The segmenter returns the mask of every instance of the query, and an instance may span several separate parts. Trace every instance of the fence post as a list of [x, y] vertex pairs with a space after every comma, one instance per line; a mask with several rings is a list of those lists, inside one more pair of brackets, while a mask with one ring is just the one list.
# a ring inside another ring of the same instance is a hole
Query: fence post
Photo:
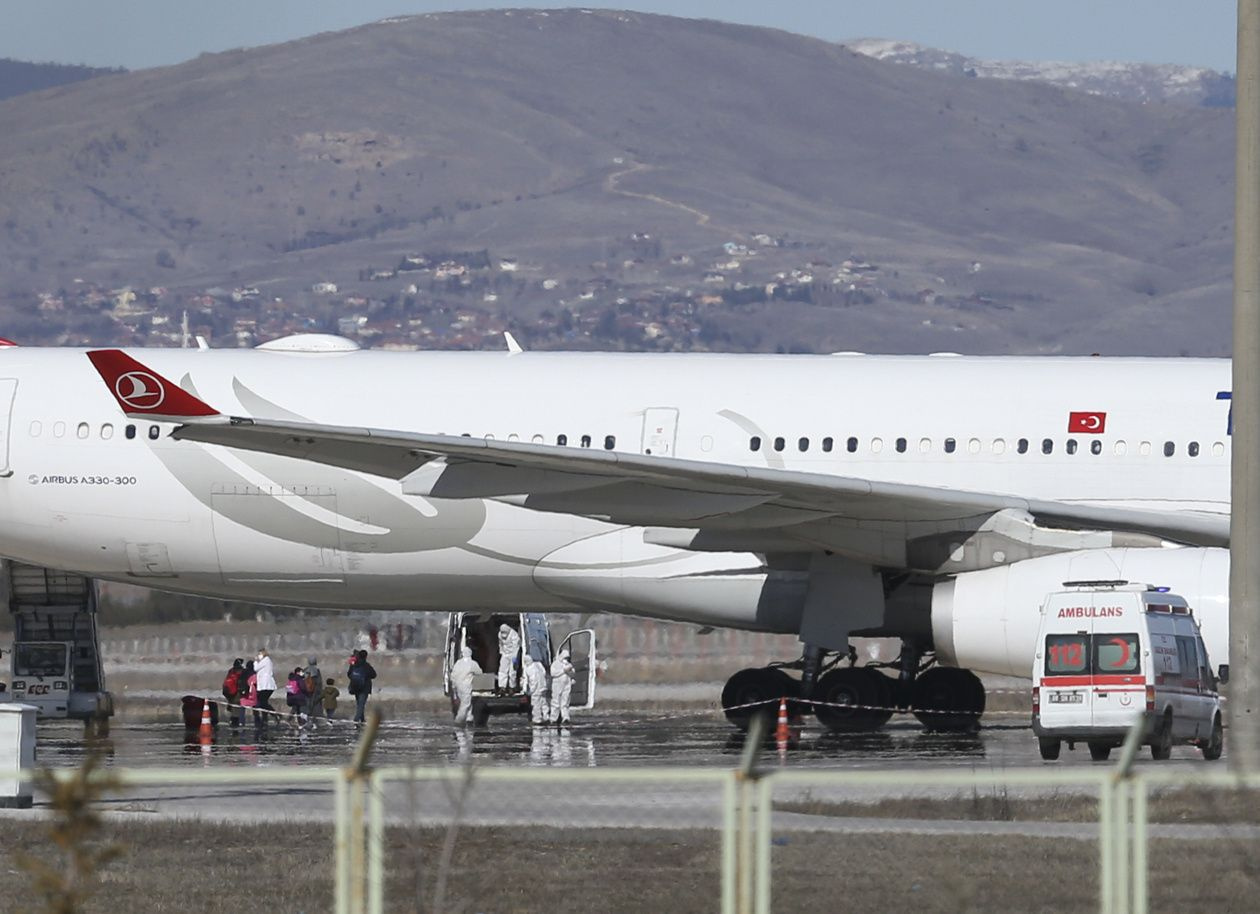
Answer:
[[350, 854], [349, 795], [350, 780], [345, 771], [338, 771], [334, 781], [335, 829], [335, 914], [349, 914], [350, 880]]
[[[380, 711], [374, 708], [369, 714], [351, 762], [339, 780], [338, 841], [338, 874], [344, 873], [344, 878], [338, 886], [338, 914], [366, 914], [369, 902], [368, 891], [370, 857], [366, 859], [369, 841], [379, 840], [379, 835], [370, 834], [365, 825], [365, 794], [370, 786], [370, 771], [367, 764], [381, 721]], [[374, 812], [384, 810], [374, 804]], [[380, 827], [378, 820], [373, 823], [374, 829]]]
[[737, 855], [736, 908], [738, 914], [752, 914], [754, 905], [755, 873], [755, 828], [754, 809], [758, 776], [754, 766], [767, 734], [768, 724], [764, 714], [755, 713], [750, 720], [740, 765], [735, 775], [738, 793], [737, 826]]

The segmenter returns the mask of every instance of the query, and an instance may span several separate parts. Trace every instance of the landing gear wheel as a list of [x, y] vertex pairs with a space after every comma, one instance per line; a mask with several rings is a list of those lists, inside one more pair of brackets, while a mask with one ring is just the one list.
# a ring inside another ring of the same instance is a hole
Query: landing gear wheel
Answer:
[[1170, 758], [1172, 745], [1172, 735], [1173, 721], [1171, 712], [1167, 712], [1164, 717], [1156, 733], [1150, 748], [1152, 760], [1166, 760]]
[[[768, 667], [744, 669], [730, 677], [722, 690], [721, 702], [728, 721], [741, 730], [747, 730], [754, 715], [759, 713], [771, 719], [777, 715], [777, 705], [772, 706], [768, 703], [784, 697], [793, 698], [799, 697], [800, 684], [782, 669]], [[768, 702], [754, 707], [742, 707], [756, 704], [760, 702]]]
[[1215, 716], [1211, 734], [1209, 739], [1198, 744], [1204, 759], [1213, 761], [1219, 759], [1222, 753], [1223, 745], [1223, 731], [1220, 716]]
[[970, 671], [956, 668], [934, 667], [921, 674], [912, 685], [912, 711], [927, 730], [945, 732], [964, 732], [979, 729], [979, 717], [985, 709], [985, 694], [983, 686], [978, 677]]
[[1038, 742], [1040, 756], [1043, 760], [1052, 761], [1056, 760], [1060, 757], [1061, 749], [1061, 741], [1056, 739], [1040, 738]]
[[1090, 741], [1088, 745], [1090, 756], [1095, 761], [1105, 761], [1109, 759], [1113, 746], [1108, 743], [1103, 743], [1094, 741]]
[[873, 670], [865, 668], [846, 667], [831, 670], [819, 680], [812, 697], [818, 703], [813, 708], [818, 721], [833, 732], [868, 732], [881, 728], [891, 716], [892, 689], [888, 678]]

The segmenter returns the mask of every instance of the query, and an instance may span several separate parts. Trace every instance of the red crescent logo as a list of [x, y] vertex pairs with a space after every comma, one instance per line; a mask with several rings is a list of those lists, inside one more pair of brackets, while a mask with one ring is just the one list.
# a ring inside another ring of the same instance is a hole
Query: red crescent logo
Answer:
[[1128, 667], [1131, 656], [1131, 647], [1127, 640], [1123, 638], [1118, 637], [1110, 639], [1109, 643], [1120, 647], [1122, 652], [1121, 657], [1118, 661], [1110, 665], [1112, 668], [1121, 669]]
[[161, 381], [152, 374], [142, 371], [130, 371], [120, 376], [115, 383], [114, 389], [117, 397], [125, 406], [138, 410], [153, 410], [161, 405], [165, 398], [165, 390]]

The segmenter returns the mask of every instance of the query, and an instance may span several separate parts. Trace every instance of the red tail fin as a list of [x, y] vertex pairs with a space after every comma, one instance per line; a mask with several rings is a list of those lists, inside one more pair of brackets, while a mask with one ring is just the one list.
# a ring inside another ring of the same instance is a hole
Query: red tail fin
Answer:
[[219, 412], [121, 351], [116, 349], [91, 351], [87, 354], [125, 414], [131, 417], [176, 420], [220, 415]]

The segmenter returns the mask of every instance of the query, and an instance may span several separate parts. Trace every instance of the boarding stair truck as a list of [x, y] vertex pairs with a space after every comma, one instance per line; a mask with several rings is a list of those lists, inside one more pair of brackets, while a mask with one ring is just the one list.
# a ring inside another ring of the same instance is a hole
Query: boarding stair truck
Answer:
[[[484, 726], [491, 716], [507, 714], [530, 714], [531, 700], [523, 681], [523, 654], [537, 659], [548, 669], [561, 650], [568, 649], [575, 672], [571, 695], [571, 710], [592, 709], [595, 703], [596, 667], [596, 640], [592, 629], [574, 630], [554, 649], [547, 615], [541, 613], [455, 612], [448, 615], [443, 677], [444, 692], [450, 699], [453, 713], [458, 711], [458, 700], [451, 682], [451, 670], [461, 655], [461, 648], [465, 643], [471, 648], [473, 658], [484, 672], [474, 678], [471, 716], [476, 726]], [[500, 661], [498, 634], [501, 624], [508, 624], [521, 636], [521, 653], [514, 661], [517, 672], [516, 687], [505, 691], [497, 690], [497, 673]]]
[[[1143, 740], [1156, 760], [1168, 759], [1173, 744], [1194, 744], [1208, 761], [1220, 758], [1223, 745], [1222, 710], [1218, 687], [1196, 619], [1186, 600], [1161, 588], [1121, 581], [1064, 582], [1064, 591], [1049, 594], [1043, 605], [1032, 673], [1033, 728], [1043, 760], [1058, 759], [1063, 741], [1073, 748], [1077, 742], [1085, 742], [1094, 761], [1106, 760], [1136, 723], [1144, 726]], [[1228, 681], [1228, 666], [1220, 666], [1219, 681]]]
[[81, 719], [90, 735], [106, 735], [114, 712], [112, 696], [106, 689], [98, 633], [95, 581], [79, 575], [6, 560], [0, 563], [0, 590], [8, 604], [14, 627], [7, 700], [36, 706], [38, 720]]

